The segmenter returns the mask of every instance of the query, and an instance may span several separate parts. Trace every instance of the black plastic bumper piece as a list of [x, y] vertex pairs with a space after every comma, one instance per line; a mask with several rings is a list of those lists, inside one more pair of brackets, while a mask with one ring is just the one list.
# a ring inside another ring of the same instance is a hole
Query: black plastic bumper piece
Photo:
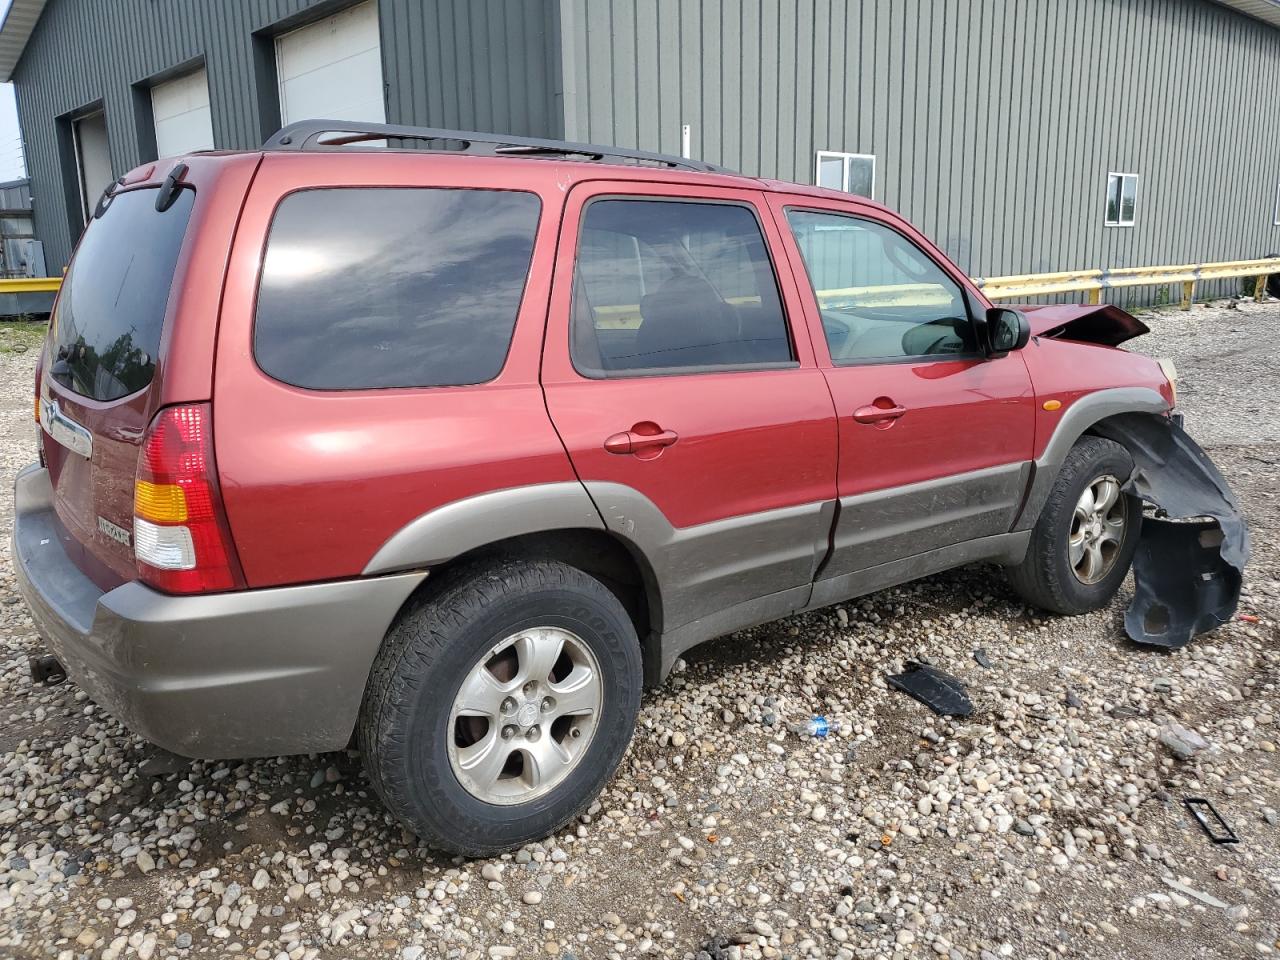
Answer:
[[1095, 428], [1098, 433], [1124, 445], [1133, 457], [1136, 469], [1124, 489], [1158, 507], [1162, 516], [1144, 519], [1142, 538], [1134, 559], [1135, 597], [1125, 617], [1126, 632], [1137, 643], [1173, 649], [1182, 647], [1196, 636], [1232, 619], [1237, 607], [1245, 564], [1249, 554], [1249, 535], [1238, 504], [1223, 476], [1202, 448], [1171, 418], [1147, 414], [1125, 414], [1107, 419]]

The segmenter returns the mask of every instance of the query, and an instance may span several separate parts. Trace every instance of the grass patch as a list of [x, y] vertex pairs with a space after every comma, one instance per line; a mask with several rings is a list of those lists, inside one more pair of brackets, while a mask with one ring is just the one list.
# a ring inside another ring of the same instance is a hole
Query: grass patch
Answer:
[[24, 353], [38, 348], [43, 342], [49, 325], [43, 320], [11, 319], [13, 320], [0, 320], [0, 353]]

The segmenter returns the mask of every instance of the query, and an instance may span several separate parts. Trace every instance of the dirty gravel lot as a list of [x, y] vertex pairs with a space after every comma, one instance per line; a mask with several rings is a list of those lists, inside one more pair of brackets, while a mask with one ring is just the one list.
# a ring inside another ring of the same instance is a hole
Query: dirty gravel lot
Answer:
[[[0, 516], [5, 552], [0, 577], [0, 958], [206, 957], [580, 957], [770, 957], [1127, 958], [1242, 957], [1280, 953], [1280, 697], [1277, 466], [1280, 455], [1280, 304], [1147, 314], [1155, 332], [1133, 347], [1177, 360], [1189, 429], [1208, 447], [1246, 505], [1255, 543], [1240, 611], [1248, 615], [1172, 656], [1137, 648], [1122, 637], [1123, 594], [1109, 610], [1074, 620], [1038, 617], [1015, 600], [996, 569], [976, 567], [725, 638], [694, 652], [664, 687], [645, 696], [637, 740], [597, 805], [558, 836], [492, 862], [453, 861], [420, 848], [385, 816], [352, 754], [222, 763], [185, 762], [157, 753], [96, 708], [75, 686], [32, 688], [25, 657], [40, 645], [15, 588], [8, 553], [12, 474], [33, 456], [30, 385], [35, 351], [13, 352], [23, 335], [0, 330]], [[967, 721], [944, 721], [883, 683], [908, 658], [926, 658], [968, 681], [977, 709]], [[1241, 836], [1238, 846], [1211, 845], [1181, 805], [1190, 795], [1210, 797]], [[1173, 720], [1201, 733], [1210, 746], [1189, 762], [1175, 759], [1157, 736]], [[823, 740], [803, 733], [802, 723], [821, 713], [838, 729]], [[975, 663], [974, 648], [984, 648], [991, 668]]]

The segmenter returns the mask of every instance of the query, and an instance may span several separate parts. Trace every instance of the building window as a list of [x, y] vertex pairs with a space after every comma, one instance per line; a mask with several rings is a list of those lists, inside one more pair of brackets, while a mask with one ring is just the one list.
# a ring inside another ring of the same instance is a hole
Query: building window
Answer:
[[1280, 226], [1280, 182], [1277, 183], [1275, 202], [1273, 214], [1273, 226]]
[[876, 159], [874, 155], [868, 155], [826, 151], [819, 151], [817, 155], [815, 175], [815, 183], [819, 186], [843, 191], [871, 198], [874, 192]]
[[1108, 177], [1105, 225], [1124, 226], [1133, 226], [1135, 221], [1136, 202], [1139, 176], [1137, 174], [1111, 172]]

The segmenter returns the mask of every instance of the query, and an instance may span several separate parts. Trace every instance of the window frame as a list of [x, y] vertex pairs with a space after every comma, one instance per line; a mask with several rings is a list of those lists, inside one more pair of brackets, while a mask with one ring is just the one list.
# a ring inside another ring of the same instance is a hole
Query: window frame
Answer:
[[[568, 357], [573, 370], [584, 379], [597, 381], [726, 373], [740, 373], [801, 368], [802, 363], [777, 264], [760, 211], [755, 204], [747, 200], [707, 197], [633, 193], [603, 193], [590, 196], [578, 211], [572, 262], [570, 269], [571, 283], [567, 329]], [[589, 209], [598, 201], [625, 201], [678, 203], [742, 207], [748, 210], [756, 222], [775, 286], [784, 329], [792, 359], [788, 361], [764, 361], [744, 363], [648, 368], [636, 370], [594, 370], [580, 365], [574, 338], [574, 291], [578, 266]]]
[[849, 189], [849, 173], [851, 160], [871, 160], [871, 191], [865, 199], [875, 199], [878, 165], [876, 155], [872, 154], [854, 153], [842, 151], [818, 150], [815, 157], [814, 178], [814, 184], [821, 187], [820, 172], [823, 159], [830, 159], [837, 158], [842, 160], [842, 184], [841, 191], [852, 196], [864, 196], [860, 194], [852, 193]]
[[988, 357], [979, 344], [974, 350], [956, 354], [936, 355], [925, 354], [878, 358], [836, 358], [833, 354], [822, 323], [821, 308], [817, 295], [817, 288], [809, 271], [809, 266], [788, 217], [791, 211], [839, 217], [870, 223], [895, 233], [914, 248], [956, 286], [959, 291], [974, 343], [978, 344], [978, 325], [975, 320], [973, 295], [965, 283], [950, 269], [905, 232], [889, 221], [863, 212], [854, 212], [807, 205], [786, 203], [782, 205], [783, 223], [800, 263], [803, 267], [806, 285], [801, 288], [801, 295], [811, 299], [827, 356], [833, 367], [850, 367], [880, 365], [914, 364], [963, 360], [984, 360]]
[[[1138, 206], [1141, 175], [1133, 172], [1108, 171], [1104, 201], [1104, 226], [1131, 228], [1135, 226]], [[1133, 215], [1129, 220], [1124, 219], [1123, 210], [1124, 182], [1130, 178], [1134, 179], [1134, 188]], [[1107, 206], [1110, 198], [1112, 178], [1118, 178], [1120, 183], [1120, 190], [1117, 201], [1116, 212], [1117, 219], [1113, 220], [1108, 218]]]
[[[324, 395], [379, 394], [394, 391], [449, 391], [470, 390], [493, 383], [503, 376], [511, 359], [532, 277], [547, 205], [542, 194], [535, 188], [448, 185], [443, 184], [375, 183], [361, 181], [349, 183], [320, 183], [294, 187], [283, 191], [273, 200], [262, 231], [257, 240], [258, 261], [253, 276], [253, 292], [248, 328], [248, 351], [255, 370], [270, 380], [295, 390]], [[525, 194], [534, 198], [538, 207], [531, 238], [530, 260], [516, 305], [512, 326], [501, 361], [493, 377], [482, 381], [455, 384], [366, 386], [354, 387], [321, 387], [296, 384], [273, 373], [262, 366], [257, 355], [257, 337], [262, 286], [271, 234], [281, 207], [289, 198], [302, 193], [351, 190], [460, 191]]]

